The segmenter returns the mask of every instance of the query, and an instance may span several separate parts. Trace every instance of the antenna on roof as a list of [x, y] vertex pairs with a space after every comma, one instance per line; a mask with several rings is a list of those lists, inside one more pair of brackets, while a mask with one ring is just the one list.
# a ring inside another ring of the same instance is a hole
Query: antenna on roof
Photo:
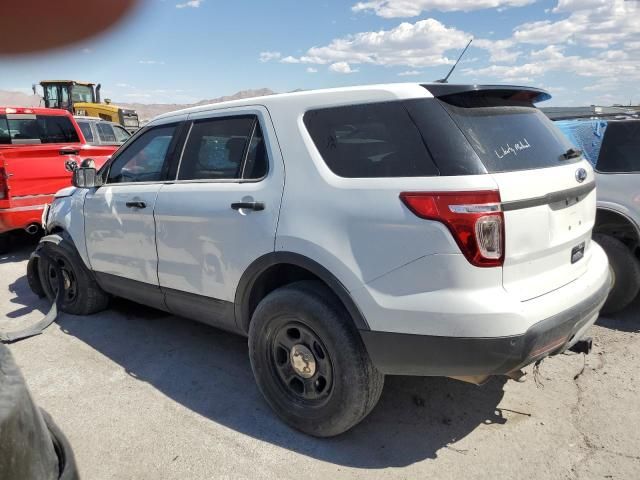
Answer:
[[448, 73], [445, 78], [436, 81], [435, 83], [448, 83], [448, 80], [451, 75], [463, 56], [474, 39], [472, 37], [458, 58], [454, 65], [453, 65]]

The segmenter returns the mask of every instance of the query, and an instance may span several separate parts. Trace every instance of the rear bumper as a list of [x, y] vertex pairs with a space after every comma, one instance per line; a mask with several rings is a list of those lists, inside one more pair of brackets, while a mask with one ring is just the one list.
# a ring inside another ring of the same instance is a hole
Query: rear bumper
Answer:
[[39, 204], [37, 205], [22, 206], [7, 208], [0, 208], [0, 233], [5, 233], [14, 230], [23, 229], [32, 224], [40, 224], [41, 222], [43, 209], [47, 204]]
[[608, 278], [606, 283], [584, 300], [567, 310], [534, 324], [524, 334], [505, 337], [469, 338], [404, 334], [389, 332], [361, 331], [362, 338], [373, 362], [380, 371], [386, 374], [432, 376], [466, 376], [506, 374], [530, 364], [542, 358], [563, 352], [581, 338], [586, 330], [596, 321], [600, 310], [608, 295], [611, 283]]

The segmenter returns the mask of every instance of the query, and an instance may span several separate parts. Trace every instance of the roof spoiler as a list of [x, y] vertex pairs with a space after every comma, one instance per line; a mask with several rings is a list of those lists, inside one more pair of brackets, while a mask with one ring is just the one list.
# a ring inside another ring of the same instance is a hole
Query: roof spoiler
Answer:
[[534, 103], [542, 102], [551, 98], [551, 96], [547, 91], [532, 87], [515, 86], [507, 85], [462, 85], [439, 83], [422, 84], [422, 86], [438, 98], [453, 96], [496, 98], [494, 99], [524, 101]]

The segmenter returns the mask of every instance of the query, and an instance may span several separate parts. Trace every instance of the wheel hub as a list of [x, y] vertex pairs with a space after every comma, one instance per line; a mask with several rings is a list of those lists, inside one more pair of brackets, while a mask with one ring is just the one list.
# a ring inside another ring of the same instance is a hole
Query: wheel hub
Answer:
[[304, 345], [300, 344], [295, 344], [290, 351], [290, 359], [292, 367], [297, 374], [306, 379], [313, 377], [316, 372], [316, 360], [311, 350]]

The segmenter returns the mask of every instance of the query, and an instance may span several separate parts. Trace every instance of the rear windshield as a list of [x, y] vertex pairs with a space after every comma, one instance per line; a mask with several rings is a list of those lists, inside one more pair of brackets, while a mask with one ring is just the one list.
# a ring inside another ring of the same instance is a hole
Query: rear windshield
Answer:
[[640, 121], [634, 120], [628, 121], [614, 121], [608, 122], [597, 163], [596, 169], [601, 172], [636, 172], [640, 171]]
[[348, 178], [433, 176], [439, 173], [422, 139], [420, 132], [401, 102], [383, 102], [376, 103], [329, 108], [308, 111], [304, 116], [304, 122], [317, 148], [328, 167], [337, 175]]
[[579, 157], [567, 160], [563, 156], [572, 145], [546, 116], [532, 105], [525, 102], [506, 101], [502, 98], [493, 102], [491, 97], [481, 97], [457, 95], [443, 98], [438, 99], [467, 139], [488, 171], [494, 173], [552, 167], [579, 161]]
[[62, 116], [49, 116], [26, 114], [8, 114], [5, 116], [0, 117], [0, 143], [9, 144], [29, 144], [52, 143], [78, 143], [79, 139], [76, 130], [68, 117]]

